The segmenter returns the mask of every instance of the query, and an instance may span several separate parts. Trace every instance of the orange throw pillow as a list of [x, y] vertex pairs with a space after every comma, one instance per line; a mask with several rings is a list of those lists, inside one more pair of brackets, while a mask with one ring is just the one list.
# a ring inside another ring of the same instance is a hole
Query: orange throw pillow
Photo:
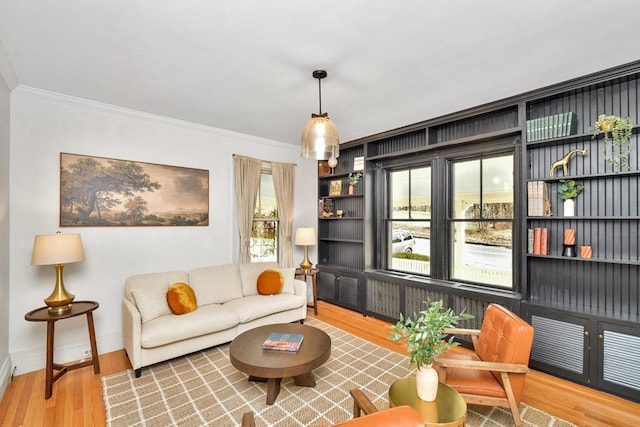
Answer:
[[270, 269], [264, 271], [258, 276], [257, 283], [257, 289], [259, 294], [264, 295], [272, 295], [280, 293], [283, 287], [284, 282], [282, 274], [280, 271]]
[[192, 288], [187, 284], [180, 282], [170, 285], [166, 296], [167, 302], [173, 314], [179, 315], [188, 313], [196, 310], [197, 306], [197, 302], [195, 294]]

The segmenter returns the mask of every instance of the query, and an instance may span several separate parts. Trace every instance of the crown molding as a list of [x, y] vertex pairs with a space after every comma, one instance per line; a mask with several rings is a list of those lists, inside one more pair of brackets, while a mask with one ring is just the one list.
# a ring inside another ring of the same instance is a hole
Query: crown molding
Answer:
[[9, 63], [7, 58], [3, 47], [0, 42], [0, 74], [4, 79], [8, 86], [10, 91], [14, 90], [18, 85], [18, 83], [14, 73]]
[[299, 150], [299, 146], [284, 142], [265, 138], [192, 122], [146, 112], [92, 100], [64, 94], [34, 87], [19, 84], [16, 88], [16, 92], [51, 100], [55, 102], [59, 102], [74, 106], [80, 105], [91, 110], [109, 113], [117, 115], [171, 125], [188, 129], [196, 130], [217, 136], [245, 140], [258, 143], [266, 143], [284, 148]]

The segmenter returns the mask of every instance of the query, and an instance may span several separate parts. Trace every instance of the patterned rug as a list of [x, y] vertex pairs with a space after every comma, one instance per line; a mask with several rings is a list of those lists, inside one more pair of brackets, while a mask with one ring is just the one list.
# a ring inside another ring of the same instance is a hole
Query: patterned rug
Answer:
[[[290, 378], [283, 379], [280, 392], [274, 405], [266, 405], [266, 383], [249, 382], [246, 375], [230, 365], [228, 354], [229, 345], [219, 346], [142, 369], [142, 377], [136, 379], [132, 370], [104, 377], [102, 381], [107, 427], [144, 426], [150, 427], [171, 426], [239, 426], [244, 412], [254, 411], [257, 426], [328, 426], [351, 418], [353, 401], [348, 391], [353, 388], [360, 388], [380, 409], [388, 407], [388, 388], [396, 379], [413, 375], [406, 356], [388, 350], [315, 319], [310, 318], [304, 323], [324, 330], [332, 338], [332, 355], [325, 364], [314, 371], [317, 384], [315, 388], [297, 387]], [[466, 427], [513, 426], [510, 410], [500, 408], [469, 405]], [[573, 425], [522, 403], [521, 414], [526, 426], [564, 427]]]

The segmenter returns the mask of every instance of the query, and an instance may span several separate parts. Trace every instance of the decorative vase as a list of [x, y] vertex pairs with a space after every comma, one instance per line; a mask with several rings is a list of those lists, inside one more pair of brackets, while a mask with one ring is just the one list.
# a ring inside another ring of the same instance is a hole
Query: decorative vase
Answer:
[[564, 202], [563, 209], [564, 207], [564, 213], [563, 213], [565, 217], [573, 217], [575, 214], [575, 200], [573, 199], [565, 199]]
[[353, 195], [355, 191], [355, 186], [352, 184], [350, 184], [348, 188], [348, 193], [349, 195]]
[[436, 399], [438, 388], [438, 372], [430, 365], [421, 365], [416, 371], [416, 384], [418, 397], [424, 401], [431, 402]]

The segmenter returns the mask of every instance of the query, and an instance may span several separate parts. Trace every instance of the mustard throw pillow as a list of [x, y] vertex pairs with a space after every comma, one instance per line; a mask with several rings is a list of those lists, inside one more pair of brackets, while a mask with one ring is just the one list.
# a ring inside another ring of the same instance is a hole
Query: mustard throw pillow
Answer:
[[282, 289], [284, 282], [283, 277], [281, 272], [276, 270], [269, 269], [264, 271], [258, 276], [257, 283], [257, 289], [259, 294], [264, 295], [272, 295], [280, 293]]
[[192, 288], [187, 283], [177, 282], [170, 286], [166, 295], [167, 302], [173, 314], [179, 315], [188, 313], [197, 309], [197, 302], [195, 294]]

